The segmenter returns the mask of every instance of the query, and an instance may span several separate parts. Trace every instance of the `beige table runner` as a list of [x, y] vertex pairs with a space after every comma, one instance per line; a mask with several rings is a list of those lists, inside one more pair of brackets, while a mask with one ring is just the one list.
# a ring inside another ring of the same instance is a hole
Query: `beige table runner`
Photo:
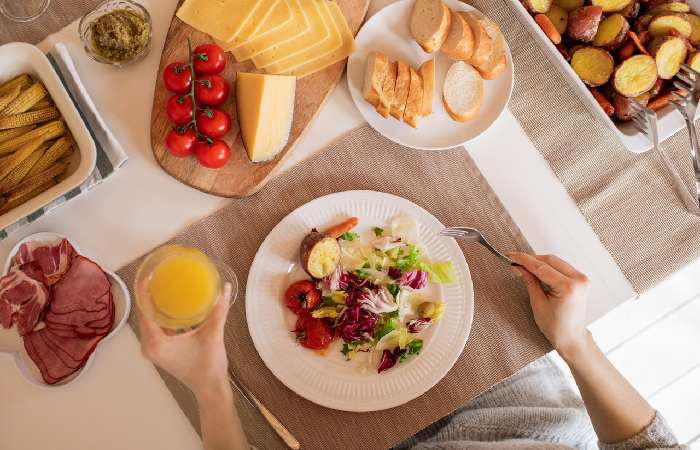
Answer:
[[[454, 409], [546, 352], [550, 348], [533, 322], [526, 293], [520, 282], [503, 263], [478, 245], [462, 245], [475, 285], [475, 319], [468, 343], [456, 365], [438, 385], [419, 398], [403, 406], [382, 412], [358, 414], [331, 410], [306, 401], [289, 390], [270, 373], [255, 351], [246, 327], [244, 302], [256, 300], [243, 298], [249, 268], [257, 249], [271, 229], [292, 210], [320, 196], [339, 191], [364, 189], [387, 192], [406, 198], [425, 208], [445, 224], [474, 226], [482, 230], [495, 246], [505, 251], [530, 248], [464, 149], [439, 152], [415, 152], [388, 141], [366, 126], [342, 137], [327, 150], [289, 170], [252, 197], [234, 201], [223, 209], [184, 230], [172, 241], [199, 247], [230, 264], [240, 278], [241, 294], [227, 321], [226, 344], [230, 360], [242, 379], [283, 422], [307, 449], [376, 449], [385, 448], [411, 435]], [[249, 440], [261, 449], [281, 448], [282, 444], [257, 413], [244, 403], [238, 402]], [[197, 428], [197, 410], [190, 393], [167, 374], [161, 374], [185, 413]], [[131, 287], [138, 260], [118, 272]]]
[[[41, 42], [47, 36], [60, 30], [64, 27], [88, 12], [105, 0], [51, 0], [49, 7], [43, 14], [32, 22], [24, 23], [12, 22], [0, 13], [0, 44], [17, 41], [28, 42], [34, 44]], [[23, 0], [15, 0], [20, 3]]]
[[[645, 291], [700, 256], [700, 217], [692, 215], [684, 209], [670, 183], [663, 175], [660, 161], [654, 153], [636, 155], [627, 151], [614, 133], [592, 115], [571, 88], [557, 68], [552, 65], [505, 0], [473, 0], [469, 2], [501, 24], [512, 53], [515, 66], [516, 81], [510, 108], [536, 147], [542, 154], [577, 204], [583, 214], [637, 292]], [[684, 129], [663, 143], [685, 177], [689, 186], [693, 185], [687, 133]]]

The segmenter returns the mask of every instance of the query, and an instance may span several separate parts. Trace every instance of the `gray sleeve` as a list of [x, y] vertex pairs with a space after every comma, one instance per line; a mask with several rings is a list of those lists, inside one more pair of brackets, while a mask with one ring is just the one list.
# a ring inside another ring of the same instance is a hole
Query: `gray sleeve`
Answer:
[[683, 445], [679, 445], [675, 436], [668, 424], [660, 413], [656, 412], [655, 416], [647, 426], [637, 434], [623, 441], [609, 444], [598, 441], [600, 450], [626, 450], [649, 449], [688, 449], [688, 447]]

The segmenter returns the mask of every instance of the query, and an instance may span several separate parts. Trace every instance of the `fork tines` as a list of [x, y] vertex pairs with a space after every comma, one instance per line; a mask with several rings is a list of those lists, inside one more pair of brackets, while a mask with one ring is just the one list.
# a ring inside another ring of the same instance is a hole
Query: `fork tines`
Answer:
[[649, 125], [648, 120], [648, 116], [649, 110], [633, 99], [629, 101], [630, 109], [632, 113], [631, 117], [634, 127], [639, 131], [648, 136], [648, 127]]

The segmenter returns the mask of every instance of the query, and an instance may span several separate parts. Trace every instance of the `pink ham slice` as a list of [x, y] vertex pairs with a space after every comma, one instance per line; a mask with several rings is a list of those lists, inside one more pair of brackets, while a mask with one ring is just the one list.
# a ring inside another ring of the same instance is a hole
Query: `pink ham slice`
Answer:
[[97, 264], [85, 257], [79, 255], [74, 258], [69, 270], [64, 275], [52, 288], [53, 299], [50, 306], [50, 313], [65, 314], [77, 311], [97, 312], [103, 310], [111, 301], [111, 297], [106, 295], [111, 291], [111, 284], [106, 274]]
[[74, 360], [80, 361], [84, 364], [93, 352], [100, 340], [102, 340], [104, 336], [97, 336], [89, 338], [79, 338], [63, 337], [55, 335], [51, 330], [47, 330], [46, 338], [62, 350]]
[[33, 349], [33, 353], [27, 349], [28, 353], [40, 369], [43, 379], [49, 384], [54, 384], [66, 378], [74, 373], [76, 369], [66, 366], [44, 341], [37, 331], [25, 337], [25, 348], [28, 341]]
[[26, 242], [21, 245], [18, 252], [12, 259], [12, 266], [18, 266], [30, 262], [36, 262], [40, 265], [43, 272], [49, 285], [56, 283], [68, 269], [76, 252], [68, 240], [64, 239], [59, 244], [53, 245], [49, 245], [38, 242]]
[[20, 335], [25, 336], [33, 330], [49, 300], [49, 293], [42, 270], [39, 264], [35, 262], [30, 262], [11, 268], [10, 272], [0, 279], [0, 324], [7, 329], [16, 323]]
[[76, 370], [80, 369], [84, 365], [83, 361], [74, 359], [63, 349], [59, 346], [50, 338], [50, 334], [47, 329], [43, 329], [36, 332], [35, 334], [39, 335], [47, 345], [66, 366]]

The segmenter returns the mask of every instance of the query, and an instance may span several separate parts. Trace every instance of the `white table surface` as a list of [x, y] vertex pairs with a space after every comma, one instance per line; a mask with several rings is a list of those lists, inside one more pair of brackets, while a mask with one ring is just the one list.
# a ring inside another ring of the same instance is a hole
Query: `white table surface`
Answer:
[[[119, 70], [96, 63], [84, 54], [77, 35], [77, 23], [71, 24], [39, 45], [45, 52], [56, 42], [66, 42], [87, 88], [104, 117], [128, 152], [130, 159], [126, 166], [105, 183], [0, 243], [0, 260], [4, 260], [13, 244], [23, 236], [40, 231], [55, 231], [71, 237], [89, 254], [98, 256], [103, 266], [115, 270], [167, 239], [189, 224], [227, 204], [228, 200], [207, 195], [181, 184], [160, 170], [151, 153], [149, 131], [152, 97], [163, 41], [176, 4], [175, 0], [140, 0], [151, 12], [154, 25], [153, 47], [149, 56], [137, 65]], [[95, 363], [79, 382], [66, 388], [37, 388], [23, 381], [10, 356], [0, 354], [0, 448], [7, 450], [84, 449], [147, 450], [162, 448], [173, 450], [201, 448], [201, 442], [153, 367], [140, 353], [137, 339], [128, 326], [120, 334], [100, 347]], [[511, 113], [507, 110], [488, 132], [465, 146], [534, 249], [539, 253], [557, 253], [590, 275], [592, 282], [592, 304], [588, 315], [592, 321], [634, 295], [633, 290], [546, 163], [530, 142]], [[351, 100], [344, 78], [284, 166], [288, 167], [319, 150], [336, 137], [364, 122]], [[389, 0], [374, 0], [369, 14], [381, 8]]]

